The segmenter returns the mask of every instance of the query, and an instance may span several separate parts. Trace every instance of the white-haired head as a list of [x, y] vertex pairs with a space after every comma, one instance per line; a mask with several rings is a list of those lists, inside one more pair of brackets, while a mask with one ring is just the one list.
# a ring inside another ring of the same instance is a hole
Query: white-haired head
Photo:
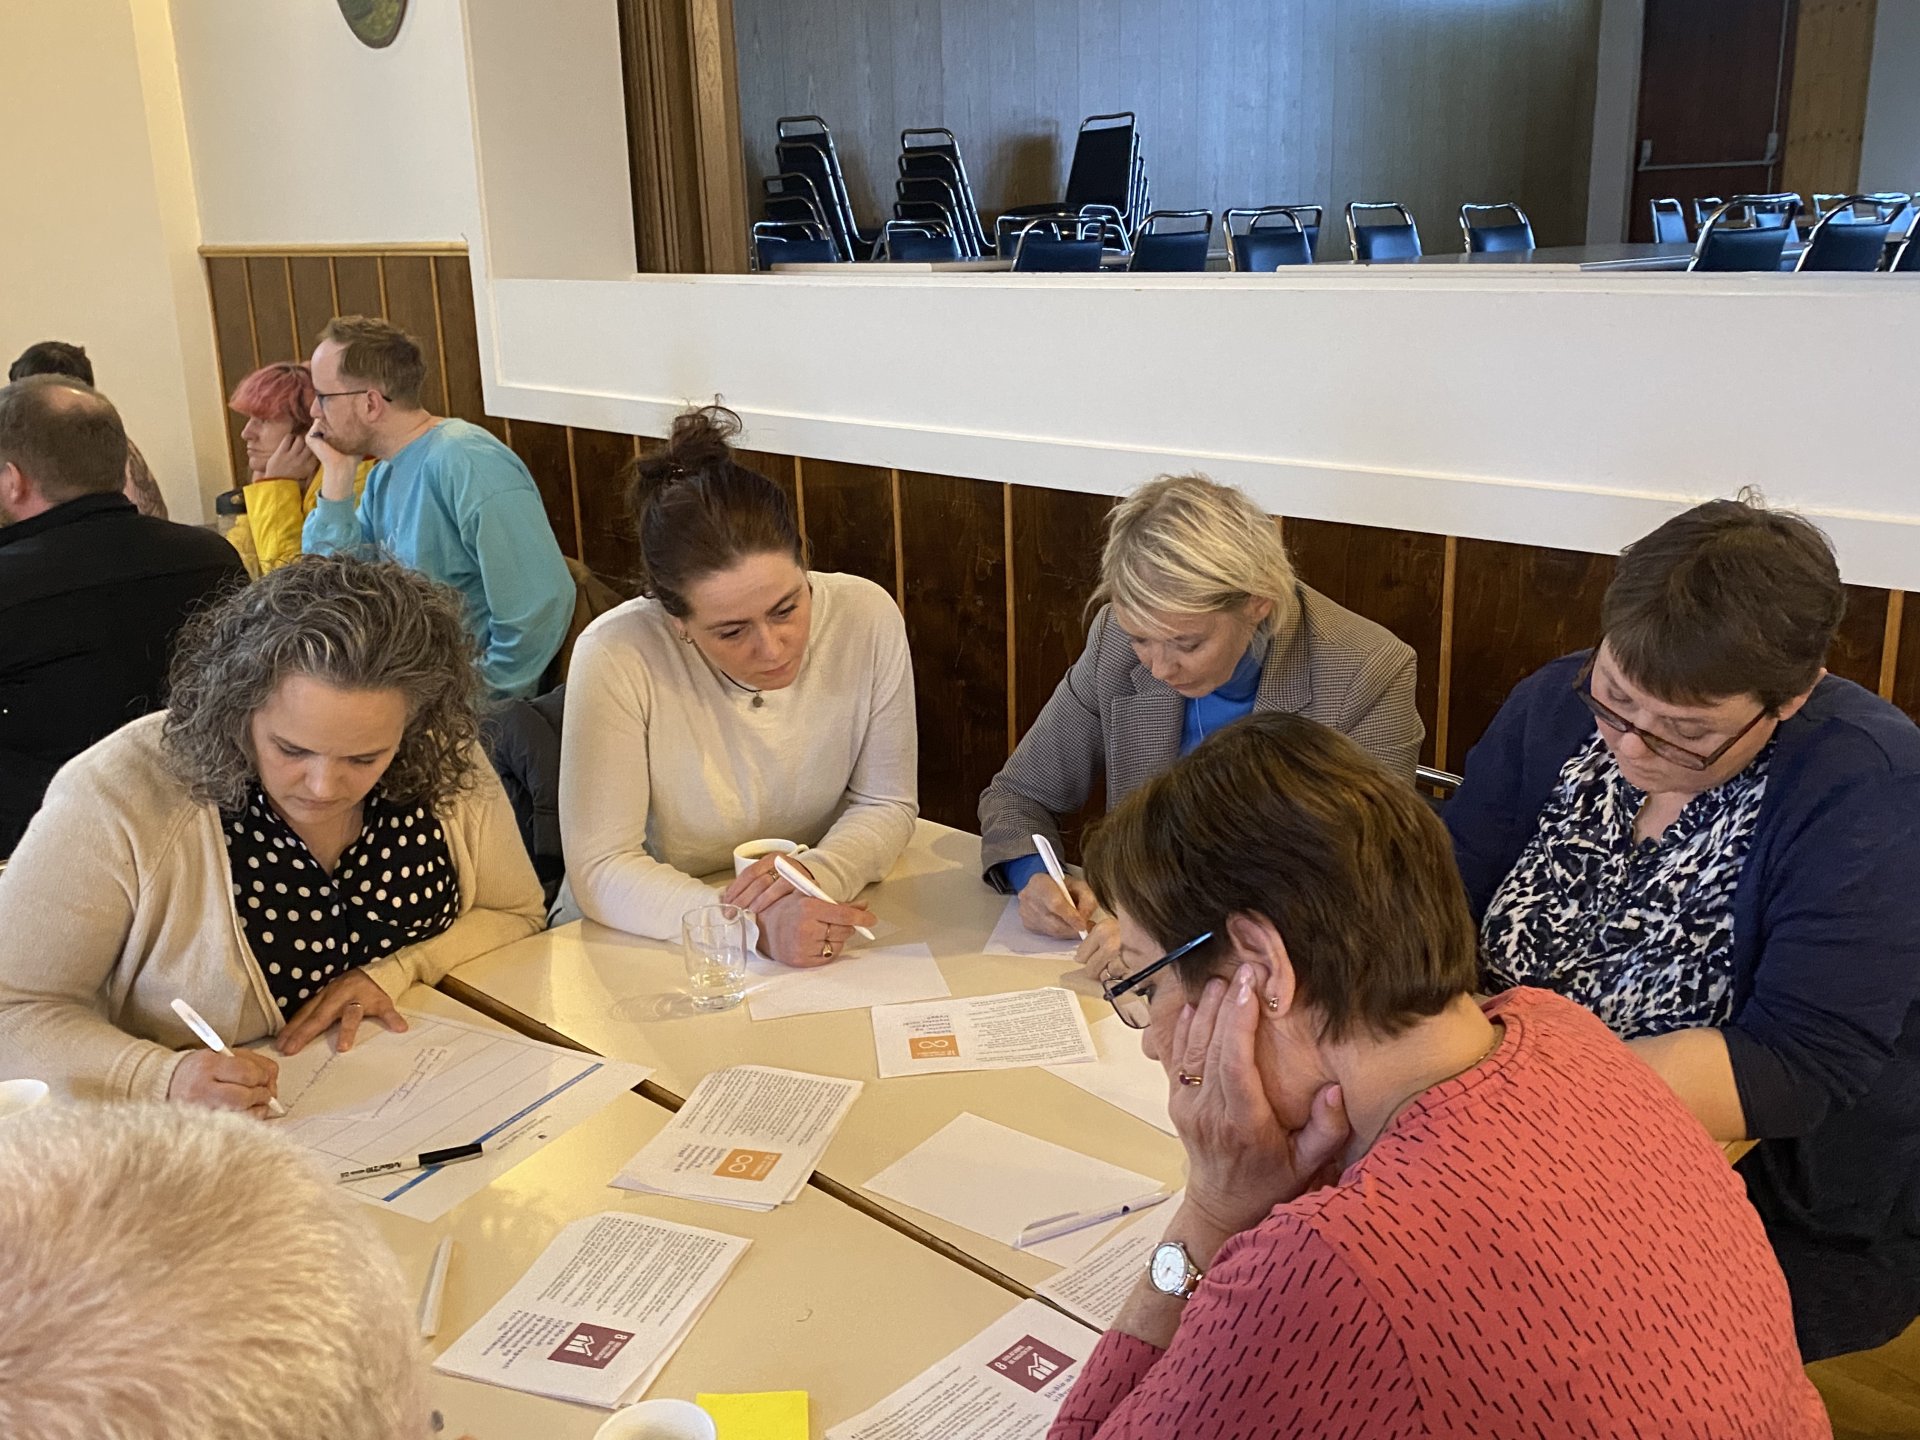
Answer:
[[1273, 519], [1240, 490], [1199, 475], [1159, 476], [1121, 499], [1110, 512], [1095, 603], [1109, 602], [1126, 617], [1132, 634], [1153, 631], [1152, 616], [1199, 615], [1234, 609], [1251, 600], [1267, 599], [1274, 607], [1261, 628], [1282, 635], [1290, 633], [1300, 613], [1295, 574]]
[[409, 1300], [395, 1258], [353, 1202], [324, 1181], [307, 1157], [255, 1120], [176, 1105], [42, 1106], [0, 1125], [0, 1436], [57, 1440], [413, 1440], [428, 1434], [422, 1356]]

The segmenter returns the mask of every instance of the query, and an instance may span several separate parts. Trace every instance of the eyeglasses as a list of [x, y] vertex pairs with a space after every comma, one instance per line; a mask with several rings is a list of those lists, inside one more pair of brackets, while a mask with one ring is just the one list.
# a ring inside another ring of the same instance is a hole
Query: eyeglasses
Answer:
[[344, 396], [368, 393], [373, 393], [373, 387], [364, 388], [338, 392], [315, 392], [315, 400], [321, 404], [330, 399]]
[[1635, 734], [1651, 753], [1682, 768], [1697, 772], [1709, 770], [1772, 713], [1764, 707], [1741, 730], [1704, 756], [1652, 733], [1620, 716], [1592, 694], [1591, 681], [1596, 656], [1590, 656], [1577, 675], [1573, 687], [1579, 697], [1600, 723], [1622, 735]]
[[1137, 987], [1156, 973], [1214, 938], [1214, 932], [1209, 931], [1181, 945], [1139, 970], [1113, 983], [1102, 982], [1103, 993], [1123, 1023], [1136, 1030], [1148, 1028], [1151, 1022], [1150, 996], [1139, 994]]

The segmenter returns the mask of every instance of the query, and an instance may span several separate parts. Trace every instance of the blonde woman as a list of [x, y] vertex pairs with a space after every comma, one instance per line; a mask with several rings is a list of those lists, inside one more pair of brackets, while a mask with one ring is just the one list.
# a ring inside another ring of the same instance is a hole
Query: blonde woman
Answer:
[[1412, 778], [1424, 730], [1415, 705], [1416, 662], [1413, 650], [1379, 625], [1353, 614], [1298, 581], [1272, 519], [1237, 489], [1192, 475], [1157, 478], [1123, 499], [1109, 515], [1095, 615], [1084, 651], [979, 802], [985, 880], [1003, 893], [1019, 895], [1021, 920], [1034, 933], [1065, 939], [1090, 931], [1079, 957], [1092, 974], [1104, 969], [1114, 950], [1114, 928], [1082, 881], [1071, 877], [1072, 907], [1047, 875], [1031, 838], [1038, 833], [1059, 845], [1059, 818], [1079, 811], [1102, 776], [1108, 806], [1117, 804], [1219, 729], [1249, 714], [1276, 710], [1302, 714], [1350, 737], [1394, 774]]
[[[335, 1050], [347, 1050], [364, 1022], [406, 1029], [394, 1002], [413, 982], [432, 983], [457, 964], [541, 929], [544, 900], [501, 785], [479, 749], [475, 655], [457, 593], [393, 562], [304, 556], [197, 616], [182, 633], [170, 675], [170, 709], [127, 724], [64, 766], [0, 880], [0, 1074], [38, 1076], [70, 1099], [176, 1101], [265, 1114], [278, 1074], [273, 1058], [242, 1047], [270, 1035], [284, 1056], [330, 1032]], [[225, 1056], [200, 1046], [170, 1006], [184, 997], [238, 1052]]]

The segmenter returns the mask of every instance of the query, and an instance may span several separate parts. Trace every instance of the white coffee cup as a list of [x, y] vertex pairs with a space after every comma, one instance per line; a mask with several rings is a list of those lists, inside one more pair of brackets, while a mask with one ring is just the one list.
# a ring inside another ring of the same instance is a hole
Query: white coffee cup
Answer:
[[805, 852], [808, 846], [785, 839], [768, 838], [748, 841], [736, 847], [733, 852], [734, 873], [738, 876], [758, 860], [771, 855], [781, 855], [796, 856]]
[[717, 1428], [712, 1418], [695, 1403], [674, 1399], [655, 1399], [640, 1402], [617, 1411], [595, 1433], [594, 1440], [717, 1440]]
[[0, 1121], [33, 1108], [46, 1100], [50, 1092], [47, 1083], [36, 1079], [16, 1079], [0, 1082]]

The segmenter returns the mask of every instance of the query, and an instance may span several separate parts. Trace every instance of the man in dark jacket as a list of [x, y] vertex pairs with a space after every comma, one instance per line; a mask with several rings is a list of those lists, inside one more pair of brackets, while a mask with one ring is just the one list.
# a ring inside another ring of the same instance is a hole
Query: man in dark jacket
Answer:
[[143, 516], [122, 494], [129, 445], [119, 415], [105, 398], [78, 380], [50, 375], [24, 379], [0, 388], [0, 859], [11, 853], [59, 766], [113, 730], [163, 705], [165, 676], [174, 635], [197, 606], [247, 579], [237, 551], [214, 532]]

